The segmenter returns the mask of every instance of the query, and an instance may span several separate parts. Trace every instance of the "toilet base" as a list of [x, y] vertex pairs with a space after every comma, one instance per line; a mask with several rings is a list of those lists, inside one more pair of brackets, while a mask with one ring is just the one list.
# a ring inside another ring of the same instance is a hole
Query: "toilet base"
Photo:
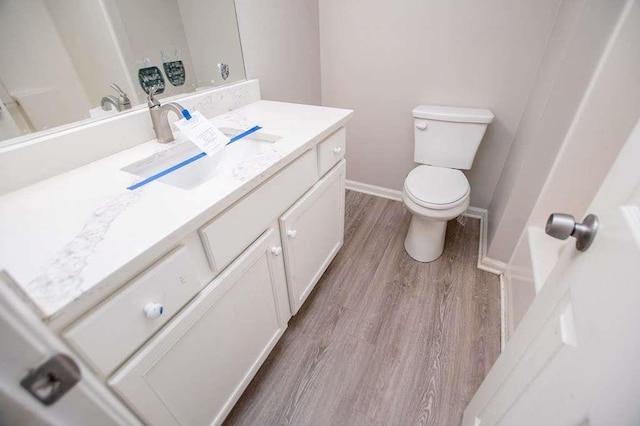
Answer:
[[420, 262], [430, 262], [439, 258], [443, 254], [447, 222], [444, 220], [436, 220], [413, 214], [404, 245], [407, 252], [412, 258]]

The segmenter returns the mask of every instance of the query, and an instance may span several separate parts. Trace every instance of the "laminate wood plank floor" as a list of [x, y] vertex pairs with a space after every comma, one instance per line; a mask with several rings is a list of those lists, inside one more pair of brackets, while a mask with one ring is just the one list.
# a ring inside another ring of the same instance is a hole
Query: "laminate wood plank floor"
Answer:
[[468, 218], [464, 227], [454, 220], [448, 224], [445, 253], [437, 261], [425, 264], [414, 261], [406, 254], [403, 244], [411, 217], [402, 203], [355, 192], [346, 191], [345, 244], [297, 315], [290, 320], [288, 328], [226, 420], [226, 425], [460, 425], [464, 409], [499, 354], [500, 342], [499, 281], [498, 276], [476, 269], [480, 221]]

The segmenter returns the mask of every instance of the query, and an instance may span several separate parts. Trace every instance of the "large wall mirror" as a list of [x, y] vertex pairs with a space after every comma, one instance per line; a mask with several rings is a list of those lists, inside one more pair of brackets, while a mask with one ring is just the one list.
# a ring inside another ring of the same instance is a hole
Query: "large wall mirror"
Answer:
[[62, 129], [89, 121], [124, 113], [146, 102], [146, 93], [151, 85], [159, 85], [161, 93], [158, 98], [172, 97], [245, 79], [245, 72], [237, 23], [234, 0], [0, 0], [0, 147], [30, 139], [37, 135]]

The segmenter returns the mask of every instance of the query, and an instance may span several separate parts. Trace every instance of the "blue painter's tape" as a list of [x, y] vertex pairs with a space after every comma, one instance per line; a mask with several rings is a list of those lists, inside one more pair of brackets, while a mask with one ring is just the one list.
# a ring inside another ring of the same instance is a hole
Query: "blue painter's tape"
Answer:
[[227, 145], [228, 145], [251, 134], [261, 129], [263, 129], [259, 126], [254, 126], [254, 127], [250, 129], [231, 138], [229, 143], [228, 141]]
[[[164, 170], [141, 181], [127, 188], [129, 190], [134, 190], [140, 187], [158, 179], [189, 164], [197, 160], [206, 156], [206, 153], [202, 152]], [[253, 133], [263, 128], [259, 126], [255, 126], [250, 129], [231, 138], [229, 143], [226, 144], [228, 145]], [[183, 110], [183, 113], [187, 110]]]
[[166, 175], [187, 165], [207, 155], [203, 152], [202, 152], [200, 153], [156, 174], [149, 177], [127, 188], [130, 190], [134, 190], [148, 183], [158, 179]]

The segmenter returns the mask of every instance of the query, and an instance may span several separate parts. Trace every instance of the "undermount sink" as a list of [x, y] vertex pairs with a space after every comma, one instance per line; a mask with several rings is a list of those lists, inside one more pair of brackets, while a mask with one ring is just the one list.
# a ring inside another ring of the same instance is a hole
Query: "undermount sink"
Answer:
[[[123, 167], [122, 171], [138, 176], [143, 180], [149, 178], [199, 155], [203, 156], [154, 180], [183, 189], [192, 189], [204, 183], [224, 171], [229, 171], [262, 154], [273, 152], [272, 145], [281, 137], [257, 132], [242, 138], [228, 145], [212, 156], [206, 155], [194, 144], [190, 142], [184, 142]], [[240, 134], [241, 130], [226, 128], [220, 128], [221, 131], [230, 137]]]

